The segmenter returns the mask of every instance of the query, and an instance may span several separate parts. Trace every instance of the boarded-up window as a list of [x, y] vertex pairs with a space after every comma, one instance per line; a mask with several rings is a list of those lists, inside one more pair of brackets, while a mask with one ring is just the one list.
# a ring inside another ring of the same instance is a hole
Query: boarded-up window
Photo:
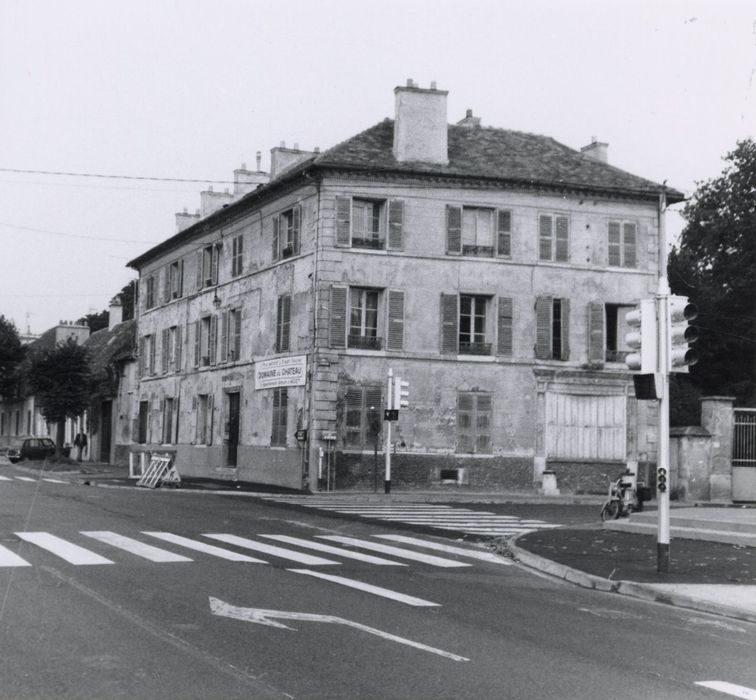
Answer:
[[554, 459], [581, 460], [613, 460], [624, 461], [626, 457], [626, 399], [624, 395], [610, 396], [563, 394], [546, 392], [546, 457]]
[[477, 453], [488, 454], [492, 452], [492, 394], [477, 392], [459, 392], [457, 404], [457, 453]]
[[369, 385], [365, 386], [351, 386], [345, 390], [343, 422], [343, 439], [345, 449], [374, 449], [376, 445], [380, 445], [380, 438], [382, 426], [382, 413], [383, 403], [381, 386], [376, 385]]
[[287, 388], [275, 388], [273, 392], [272, 421], [271, 446], [280, 446], [285, 447], [287, 443], [288, 403], [288, 392]]

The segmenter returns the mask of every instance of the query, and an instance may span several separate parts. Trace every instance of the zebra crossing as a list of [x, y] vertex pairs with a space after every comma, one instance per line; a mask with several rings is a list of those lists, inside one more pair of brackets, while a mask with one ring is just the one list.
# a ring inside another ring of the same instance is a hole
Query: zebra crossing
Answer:
[[422, 526], [440, 530], [459, 532], [466, 534], [506, 537], [542, 529], [558, 528], [563, 526], [538, 519], [530, 519], [444, 504], [418, 503], [367, 503], [361, 504], [338, 502], [333, 499], [302, 496], [276, 496], [264, 496], [265, 500], [295, 505], [347, 515], [387, 522]]

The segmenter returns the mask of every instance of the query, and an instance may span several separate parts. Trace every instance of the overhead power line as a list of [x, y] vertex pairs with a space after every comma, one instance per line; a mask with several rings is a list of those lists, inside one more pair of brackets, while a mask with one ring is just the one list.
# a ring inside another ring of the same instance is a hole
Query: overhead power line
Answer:
[[113, 242], [124, 243], [134, 243], [156, 245], [155, 241], [131, 239], [119, 239], [115, 238], [91, 236], [82, 234], [74, 234], [61, 232], [18, 225], [4, 222], [0, 222], [0, 226], [15, 229], [65, 237], [100, 241], [109, 243]]
[[30, 174], [56, 176], [81, 177], [91, 178], [132, 180], [166, 182], [200, 183], [219, 184], [235, 184], [234, 181], [224, 180], [202, 179], [176, 178], [148, 176], [138, 176], [72, 172], [6, 168], [0, 167], [0, 172], [4, 172], [20, 174]]

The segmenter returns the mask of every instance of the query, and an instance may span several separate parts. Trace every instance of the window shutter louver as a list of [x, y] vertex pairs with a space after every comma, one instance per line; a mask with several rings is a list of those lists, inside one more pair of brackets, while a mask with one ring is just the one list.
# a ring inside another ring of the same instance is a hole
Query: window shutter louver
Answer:
[[401, 250], [403, 247], [403, 224], [404, 202], [400, 200], [389, 200], [388, 227], [388, 236], [387, 247], [391, 250]]
[[179, 298], [183, 296], [184, 274], [184, 258], [180, 258], [178, 265], [178, 296]]
[[447, 205], [446, 212], [447, 234], [447, 253], [461, 254], [462, 250], [462, 208], [458, 207]]
[[609, 222], [608, 229], [608, 265], [617, 267], [621, 265], [621, 228], [619, 222]]
[[389, 290], [388, 295], [388, 313], [387, 346], [387, 350], [404, 350], [404, 302], [405, 294], [403, 291]]
[[140, 377], [145, 376], [146, 360], [146, 339], [144, 336], [139, 339], [139, 358], [138, 369]]
[[182, 358], [183, 330], [182, 326], [176, 326], [175, 351], [175, 369], [178, 373], [182, 368]]
[[163, 375], [169, 371], [169, 362], [170, 358], [169, 354], [170, 346], [169, 340], [170, 336], [170, 329], [167, 328], [162, 330], [161, 364], [161, 368]]
[[210, 325], [208, 341], [208, 349], [209, 361], [211, 365], [216, 363], [217, 349], [218, 323], [218, 317], [214, 315], [210, 317]]
[[279, 253], [280, 247], [279, 243], [280, 231], [280, 223], [278, 215], [273, 217], [272, 224], [273, 224], [272, 247], [272, 260], [276, 262], [279, 258]]
[[553, 301], [552, 297], [538, 297], [536, 300], [535, 310], [536, 314], [536, 338], [535, 353], [536, 359], [551, 359], [552, 349], [552, 317]]
[[569, 257], [569, 221], [567, 217], [561, 216], [556, 216], [556, 251], [555, 260], [560, 261], [568, 261]]
[[193, 322], [194, 336], [194, 365], [195, 367], [200, 365], [201, 347], [201, 329], [200, 320]]
[[513, 355], [513, 299], [499, 296], [498, 304], [497, 355]]
[[203, 268], [204, 252], [201, 248], [197, 253], [196, 258], [196, 290], [202, 289], [204, 280], [203, 275]]
[[441, 334], [441, 354], [457, 354], [458, 350], [458, 296], [455, 294], [441, 294], [441, 319], [442, 323]]
[[222, 242], [213, 246], [212, 253], [212, 284], [217, 286], [219, 279], [219, 269], [220, 259], [222, 252]]
[[346, 325], [347, 303], [347, 287], [331, 287], [330, 312], [330, 346], [333, 348], [344, 348], [346, 344]]
[[499, 210], [497, 218], [497, 255], [508, 257], [511, 255], [511, 224], [512, 222], [511, 211], [507, 210]]
[[561, 298], [561, 360], [568, 360], [570, 355], [569, 336], [570, 324], [569, 326], [570, 312], [570, 300], [566, 298]]
[[588, 358], [591, 363], [599, 363], [603, 365], [605, 358], [605, 340], [604, 336], [605, 318], [605, 313], [604, 304], [600, 302], [590, 302], [588, 308]]
[[539, 215], [539, 260], [552, 260], [552, 218], [548, 215]]
[[162, 268], [161, 272], [163, 284], [162, 289], [162, 303], [168, 303], [171, 298], [171, 284], [170, 265], [167, 265]]
[[345, 246], [349, 246], [351, 242], [351, 198], [347, 197], [336, 197], [336, 245]]
[[236, 310], [234, 315], [233, 342], [233, 346], [234, 360], [237, 361], [240, 359], [241, 343], [241, 333], [242, 311], [241, 307]]
[[637, 248], [636, 239], [636, 225], [633, 223], [625, 223], [623, 227], [624, 237], [624, 266], [627, 267], [632, 268], [636, 267], [637, 261], [637, 256], [636, 252]]
[[287, 352], [290, 348], [290, 325], [291, 297], [287, 295], [279, 297], [278, 324], [277, 334], [279, 339], [278, 348], [277, 352]]
[[301, 218], [301, 205], [298, 205], [293, 208], [292, 218], [293, 220], [291, 238], [292, 254], [297, 255], [300, 250], [300, 240]]
[[226, 363], [229, 358], [228, 348], [229, 324], [229, 311], [223, 311], [221, 318], [221, 353], [219, 359], [220, 363]]

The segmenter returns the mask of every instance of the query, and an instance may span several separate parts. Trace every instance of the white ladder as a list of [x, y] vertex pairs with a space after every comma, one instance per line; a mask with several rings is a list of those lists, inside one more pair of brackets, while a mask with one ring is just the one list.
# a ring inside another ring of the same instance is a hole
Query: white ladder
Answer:
[[141, 486], [153, 489], [163, 484], [169, 484], [177, 487], [181, 480], [176, 468], [172, 463], [172, 457], [169, 455], [153, 455], [148, 467], [140, 479], [136, 482], [136, 486]]

